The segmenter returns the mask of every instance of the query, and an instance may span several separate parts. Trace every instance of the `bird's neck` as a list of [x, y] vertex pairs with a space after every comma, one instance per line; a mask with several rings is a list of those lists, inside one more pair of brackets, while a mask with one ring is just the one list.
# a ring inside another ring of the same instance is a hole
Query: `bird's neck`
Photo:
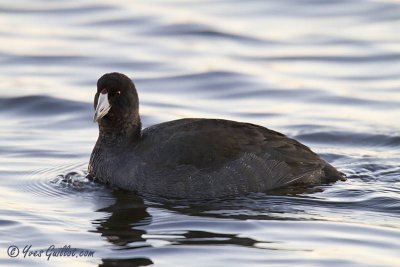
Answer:
[[103, 121], [99, 123], [99, 136], [98, 140], [100, 144], [109, 145], [113, 147], [125, 146], [132, 143], [136, 143], [140, 137], [141, 133], [141, 123], [140, 118], [136, 118], [138, 119], [127, 121]]

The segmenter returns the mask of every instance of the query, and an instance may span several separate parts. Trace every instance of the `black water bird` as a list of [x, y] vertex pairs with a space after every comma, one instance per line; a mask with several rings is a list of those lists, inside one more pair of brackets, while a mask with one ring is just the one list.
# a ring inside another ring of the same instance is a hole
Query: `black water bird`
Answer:
[[304, 145], [278, 132], [253, 124], [217, 119], [190, 118], [171, 121], [155, 125], [142, 130], [139, 112], [139, 100], [135, 86], [130, 78], [121, 73], [107, 73], [98, 80], [94, 104], [95, 111], [94, 120], [99, 124], [99, 136], [90, 158], [89, 175], [103, 182], [142, 194], [149, 194], [171, 198], [210, 198], [239, 195], [251, 192], [262, 192], [291, 185], [316, 185], [344, 179], [344, 175]]

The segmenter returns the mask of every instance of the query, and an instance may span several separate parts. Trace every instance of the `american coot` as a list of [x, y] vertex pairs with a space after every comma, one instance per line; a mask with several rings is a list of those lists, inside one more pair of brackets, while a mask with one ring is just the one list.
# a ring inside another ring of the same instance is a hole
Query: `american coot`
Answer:
[[331, 182], [344, 178], [343, 174], [323, 160], [306, 146], [277, 132], [257, 125], [219, 119], [188, 118], [158, 124], [142, 130], [139, 112], [139, 99], [134, 84], [126, 75], [118, 73], [110, 73], [102, 76], [98, 81], [94, 104], [95, 109], [94, 120], [99, 124], [99, 136], [90, 158], [89, 175], [103, 182], [142, 194], [151, 194], [159, 196], [177, 198], [206, 198], [230, 196], [254, 192], [263, 192], [277, 188], [295, 184], [312, 185]]

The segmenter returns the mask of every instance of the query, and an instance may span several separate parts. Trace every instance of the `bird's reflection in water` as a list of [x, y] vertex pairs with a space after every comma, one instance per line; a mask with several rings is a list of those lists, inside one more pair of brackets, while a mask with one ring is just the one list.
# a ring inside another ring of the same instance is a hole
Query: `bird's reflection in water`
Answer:
[[[114, 190], [113, 195], [115, 199], [115, 203], [108, 207], [100, 209], [97, 212], [105, 212], [111, 215], [104, 219], [100, 219], [94, 222], [96, 225], [96, 232], [100, 233], [102, 237], [106, 237], [107, 241], [121, 249], [130, 249], [141, 248], [150, 246], [142, 236], [146, 232], [136, 227], [150, 224], [151, 220], [151, 216], [147, 211], [143, 199], [132, 193], [119, 190]], [[101, 267], [112, 266], [145, 266], [153, 264], [153, 263], [150, 259], [141, 257], [136, 257], [132, 258], [112, 258], [102, 259]]]
[[[230, 222], [253, 220], [294, 220], [293, 216], [287, 218], [286, 214], [305, 214], [304, 205], [315, 200], [301, 194], [314, 193], [324, 189], [321, 188], [298, 187], [274, 190], [271, 195], [261, 194], [255, 194], [247, 196], [209, 200], [165, 199], [154, 197], [146, 196], [145, 201], [140, 197], [132, 193], [120, 190], [113, 190], [113, 196], [116, 202], [108, 207], [97, 210], [100, 212], [109, 214], [107, 218], [95, 221], [96, 231], [106, 238], [114, 247], [116, 257], [102, 259], [101, 267], [116, 266], [145, 266], [153, 264], [152, 260], [141, 255], [133, 256], [135, 254], [133, 250], [151, 247], [152, 239], [144, 229], [148, 225], [152, 224], [152, 217], [146, 209], [153, 207], [161, 208], [168, 212], [196, 217], [196, 221], [212, 222], [216, 219], [229, 219], [224, 221], [228, 228]], [[176, 247], [180, 245], [187, 246], [210, 246], [233, 245], [243, 247], [267, 250], [271, 248], [257, 246], [260, 241], [239, 233], [219, 233], [208, 229], [206, 223], [203, 229], [190, 229], [191, 220], [187, 217], [181, 216], [185, 223], [181, 233], [173, 238], [170, 237], [177, 233], [172, 234], [165, 231], [159, 232], [155, 231], [153, 234], [157, 235], [157, 239], [163, 239], [163, 235], [167, 236], [166, 240]], [[274, 244], [274, 240], [262, 240], [263, 245]], [[183, 227], [179, 222], [179, 218], [175, 218], [177, 223], [176, 228]]]

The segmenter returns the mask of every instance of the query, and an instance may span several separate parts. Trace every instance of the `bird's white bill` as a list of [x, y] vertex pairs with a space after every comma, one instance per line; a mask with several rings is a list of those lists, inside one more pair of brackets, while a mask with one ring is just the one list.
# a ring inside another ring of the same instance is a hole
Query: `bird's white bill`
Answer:
[[93, 122], [97, 122], [103, 117], [107, 114], [111, 107], [111, 106], [108, 100], [108, 93], [104, 94], [101, 94], [101, 92], [98, 99], [98, 103], [94, 114], [93, 121]]

